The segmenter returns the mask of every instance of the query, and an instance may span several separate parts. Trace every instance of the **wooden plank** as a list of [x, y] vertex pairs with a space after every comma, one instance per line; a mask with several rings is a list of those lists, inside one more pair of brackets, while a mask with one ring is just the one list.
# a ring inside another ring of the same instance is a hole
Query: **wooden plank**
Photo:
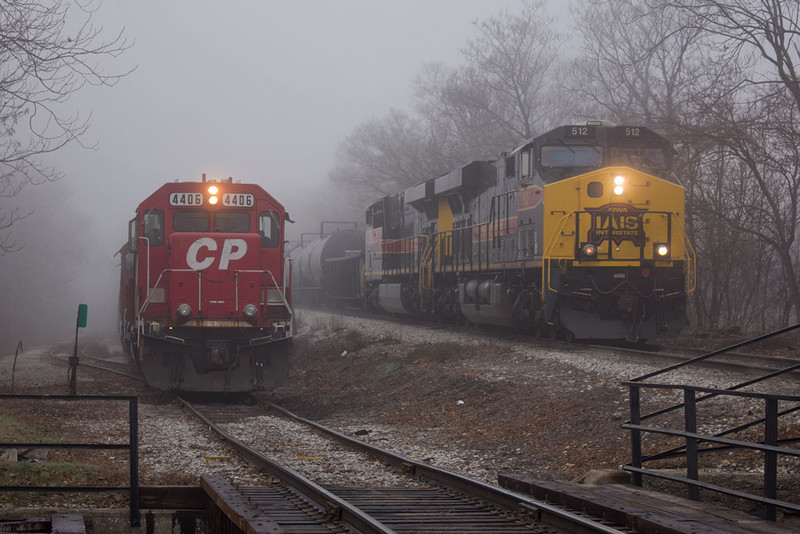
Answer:
[[247, 534], [268, 534], [285, 532], [278, 524], [267, 517], [258, 509], [252, 506], [248, 499], [238, 490], [218, 475], [204, 475], [201, 479], [201, 486], [216, 508], [227, 517], [230, 522], [243, 532]]
[[585, 512], [645, 533], [654, 532], [661, 534], [702, 534], [706, 533], [753, 534], [784, 534], [795, 530], [734, 510], [721, 506], [648, 491], [633, 486], [611, 485], [585, 485], [559, 481], [543, 481], [517, 475], [499, 475], [499, 484], [504, 487], [532, 495], [538, 499]]

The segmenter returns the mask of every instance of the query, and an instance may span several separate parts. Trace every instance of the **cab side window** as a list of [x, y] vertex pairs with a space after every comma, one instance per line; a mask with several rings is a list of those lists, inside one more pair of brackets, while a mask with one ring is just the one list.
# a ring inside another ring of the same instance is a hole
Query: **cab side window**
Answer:
[[149, 245], [154, 246], [158, 246], [164, 244], [164, 214], [162, 210], [150, 209], [145, 212], [143, 216], [144, 237], [148, 239]]
[[280, 245], [280, 213], [273, 211], [268, 211], [259, 213], [259, 226], [258, 231], [261, 238], [261, 245], [264, 247], [276, 247]]

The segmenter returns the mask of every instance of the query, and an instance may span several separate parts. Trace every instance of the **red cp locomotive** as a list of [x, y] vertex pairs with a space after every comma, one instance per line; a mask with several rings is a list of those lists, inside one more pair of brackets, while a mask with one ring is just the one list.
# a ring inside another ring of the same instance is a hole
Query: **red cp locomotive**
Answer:
[[202, 392], [245, 392], [281, 385], [290, 365], [292, 326], [289, 283], [284, 276], [284, 222], [291, 222], [282, 205], [258, 185], [235, 183], [231, 180], [211, 182], [203, 175], [203, 182], [177, 182], [164, 185], [139, 204], [135, 218], [129, 222], [128, 241], [121, 250], [120, 324], [123, 347], [142, 370], [149, 384], [159, 389]]

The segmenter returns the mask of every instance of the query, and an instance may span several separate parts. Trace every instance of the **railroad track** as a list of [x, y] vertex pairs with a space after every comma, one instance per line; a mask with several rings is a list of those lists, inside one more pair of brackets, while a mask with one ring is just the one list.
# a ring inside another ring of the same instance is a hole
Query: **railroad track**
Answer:
[[[513, 492], [407, 458], [328, 429], [317, 423], [299, 417], [271, 403], [269, 409], [292, 422], [291, 439], [297, 439], [300, 432], [313, 432], [318, 456], [305, 458], [326, 461], [323, 472], [341, 470], [347, 473], [353, 465], [373, 464], [374, 469], [388, 470], [391, 482], [388, 486], [383, 482], [387, 477], [376, 472], [368, 471], [356, 485], [320, 484], [312, 471], [294, 469], [276, 461], [258, 444], [261, 438], [252, 436], [255, 418], [275, 418], [274, 413], [269, 415], [262, 404], [247, 406], [203, 405], [183, 400], [185, 406], [248, 460], [279, 481], [282, 493], [302, 500], [302, 508], [312, 511], [316, 521], [334, 528], [353, 528], [360, 532], [422, 532], [441, 531], [466, 532], [543, 532], [552, 533], [573, 532], [616, 533], [629, 531], [604, 524], [599, 520], [538, 501]], [[287, 433], [281, 435], [284, 448], [291, 448]], [[324, 445], [319, 444], [320, 436], [331, 442]], [[372, 477], [380, 478], [381, 483], [369, 482]], [[251, 493], [258, 490], [251, 488], [245, 491]]]
[[[531, 332], [514, 328], [494, 327], [480, 328], [480, 335], [493, 339], [497, 339], [566, 350], [585, 349], [596, 349], [615, 352], [652, 359], [657, 358], [663, 361], [666, 368], [668, 362], [682, 363], [716, 351], [686, 347], [673, 347], [630, 343], [626, 342], [618, 343], [611, 342], [599, 343], [576, 341], [566, 341], [547, 337], [537, 336]], [[792, 357], [736, 351], [729, 351], [698, 363], [701, 367], [744, 373], [768, 373], [795, 366], [795, 370], [788, 372], [786, 376], [800, 380], [800, 356]], [[316, 308], [314, 312], [335, 315], [346, 315], [371, 320], [391, 322], [409, 326], [419, 326], [436, 330], [442, 330], [455, 332], [476, 331], [475, 329], [449, 323], [427, 321], [418, 317], [368, 314], [356, 309], [335, 310], [335, 314], [324, 309]]]
[[[349, 437], [297, 416], [273, 404], [259, 402], [242, 404], [217, 403], [200, 404], [178, 399], [194, 414], [206, 423], [224, 441], [230, 444], [240, 456], [266, 473], [263, 486], [235, 488], [219, 477], [203, 477], [202, 485], [220, 509], [236, 512], [242, 505], [263, 507], [268, 524], [302, 525], [303, 531], [372, 533], [448, 531], [470, 533], [508, 532], [563, 533], [618, 533], [632, 531], [603, 524], [602, 520], [537, 501], [520, 494], [410, 459]], [[310, 476], [274, 458], [274, 452], [266, 452], [257, 444], [264, 438], [253, 439], [251, 430], [255, 419], [275, 417], [292, 421], [297, 425], [277, 435], [279, 448], [291, 450], [290, 438], [296, 439], [302, 426], [306, 432], [327, 436], [329, 443], [322, 450], [318, 437], [314, 444], [314, 456], [294, 456], [298, 462], [318, 466], [320, 460], [327, 460], [321, 471], [329, 475], [321, 484], [315, 474]], [[111, 366], [106, 359], [93, 357], [85, 350], [81, 354], [80, 365], [142, 381], [134, 366], [117, 362]], [[371, 469], [383, 471], [377, 486], [371, 476], [343, 484], [335, 470], [349, 471], [351, 466], [373, 464]], [[68, 363], [68, 356], [51, 353], [52, 357]], [[220, 517], [211, 517], [212, 523], [219, 526]], [[334, 467], [326, 462], [336, 458], [338, 465]], [[249, 507], [242, 515], [253, 515]]]
[[[324, 458], [344, 456], [342, 442], [351, 455], [344, 458], [340, 467], [323, 466], [323, 471], [347, 470], [348, 466], [366, 464], [378, 458], [398, 481], [390, 484], [377, 484], [368, 479], [345, 483], [322, 479], [298, 469], [286, 466], [287, 462], [277, 460], [259, 444], [267, 433], [249, 441], [246, 437], [252, 421], [266, 416], [263, 406], [257, 404], [250, 406], [213, 405], [195, 406], [194, 410], [223, 439], [235, 447], [243, 457], [269, 474], [263, 487], [234, 488], [222, 480], [202, 482], [208, 493], [215, 495], [221, 505], [229, 507], [231, 502], [262, 503], [264, 509], [284, 511], [278, 520], [320, 527], [325, 531], [394, 532], [425, 531], [490, 532], [628, 532], [594, 519], [530, 499], [524, 496], [427, 465], [360, 442], [293, 415], [277, 406], [271, 406], [271, 410], [317, 432], [324, 432], [341, 444], [321, 452], [317, 450], [304, 454], [301, 463], [316, 465]], [[120, 372], [107, 367], [105, 360], [95, 358], [85, 352], [81, 356], [81, 364], [89, 364], [105, 371]], [[282, 446], [287, 449], [287, 434], [277, 434]], [[119, 363], [115, 366], [132, 366]], [[297, 453], [294, 460], [301, 460]]]
[[[122, 362], [94, 356], [90, 354], [90, 345], [82, 348], [79, 357], [79, 365], [127, 377], [137, 381], [144, 382], [144, 377], [137, 367], [131, 362]], [[51, 351], [50, 356], [55, 359], [69, 364], [70, 356]]]

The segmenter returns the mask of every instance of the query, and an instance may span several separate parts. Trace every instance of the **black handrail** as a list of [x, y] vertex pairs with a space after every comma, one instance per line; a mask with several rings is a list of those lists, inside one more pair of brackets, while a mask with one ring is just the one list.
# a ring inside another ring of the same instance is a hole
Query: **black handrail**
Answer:
[[[788, 374], [800, 368], [800, 362], [725, 389], [678, 384], [655, 383], [649, 380], [671, 371], [705, 361], [732, 350], [799, 329], [798, 324], [662, 369], [622, 383], [629, 387], [630, 420], [621, 426], [631, 431], [631, 462], [621, 467], [632, 474], [632, 482], [638, 486], [642, 485], [644, 475], [681, 482], [687, 486], [689, 499], [699, 500], [699, 489], [706, 489], [759, 503], [764, 506], [762, 516], [770, 520], [776, 520], [778, 508], [800, 512], [800, 504], [777, 500], [777, 461], [779, 456], [800, 458], [800, 449], [787, 447], [783, 445], [799, 442], [798, 438], [778, 439], [778, 425], [780, 418], [800, 410], [800, 396], [760, 392], [742, 389], [776, 377]], [[763, 455], [764, 479], [764, 491], [762, 496], [700, 482], [698, 455], [733, 450], [751, 450]], [[697, 427], [697, 404], [705, 400], [726, 397], [755, 399], [764, 403], [764, 416], [712, 435], [699, 433]], [[682, 391], [684, 402], [643, 414], [641, 409], [643, 391], [653, 390], [656, 394], [667, 391]], [[642, 451], [642, 437], [644, 433], [683, 438], [685, 444], [654, 454], [644, 455]], [[645, 468], [645, 462], [677, 457], [686, 457], [686, 477], [676, 476]], [[643, 424], [647, 420], [679, 409], [683, 410], [684, 428], [680, 430]], [[763, 441], [748, 441], [727, 437], [758, 425], [764, 425]], [[779, 410], [779, 401], [793, 405]]]
[[0, 492], [60, 492], [83, 493], [128, 492], [130, 496], [130, 526], [140, 526], [141, 522], [139, 506], [138, 415], [138, 397], [132, 396], [84, 396], [62, 395], [0, 395], [0, 401], [7, 400], [32, 400], [87, 401], [127, 401], [129, 408], [129, 439], [127, 444], [88, 443], [0, 443], [0, 448], [76, 449], [82, 449], [129, 450], [129, 487], [71, 486], [0, 486]]

